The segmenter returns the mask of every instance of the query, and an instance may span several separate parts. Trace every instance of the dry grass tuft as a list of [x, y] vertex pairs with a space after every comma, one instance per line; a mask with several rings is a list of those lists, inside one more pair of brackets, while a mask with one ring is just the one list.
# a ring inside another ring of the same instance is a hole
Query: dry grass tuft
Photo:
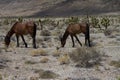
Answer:
[[42, 63], [46, 63], [50, 60], [46, 57], [43, 58], [39, 61]]
[[91, 66], [100, 64], [101, 56], [99, 50], [98, 52], [96, 48], [92, 48], [83, 47], [79, 48], [75, 50], [71, 53], [70, 54], [71, 61], [72, 59], [74, 63], [75, 62], [77, 65], [75, 66], [84, 67], [91, 67]]
[[58, 62], [59, 61], [61, 65], [64, 64], [69, 64], [70, 62], [70, 58], [68, 54], [64, 54], [58, 58]]
[[42, 49], [38, 49], [40, 50], [32, 50], [31, 53], [32, 56], [47, 56], [48, 55], [46, 51]]
[[62, 53], [58, 50], [55, 50], [53, 53], [54, 58], [55, 57], [59, 57], [61, 54]]

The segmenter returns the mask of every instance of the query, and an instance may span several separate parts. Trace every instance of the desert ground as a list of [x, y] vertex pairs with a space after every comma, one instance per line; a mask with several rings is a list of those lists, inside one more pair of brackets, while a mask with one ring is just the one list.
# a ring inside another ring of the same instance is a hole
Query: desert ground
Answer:
[[[108, 30], [108, 34], [104, 32], [104, 27], [102, 31], [98, 28], [90, 27], [90, 39], [92, 46], [93, 47], [84, 46], [84, 36], [82, 33], [78, 35], [77, 35], [82, 43], [83, 44], [82, 48], [75, 39], [75, 45], [74, 49], [72, 46], [72, 42], [70, 36], [68, 38], [66, 44], [64, 48], [61, 48], [60, 37], [64, 33], [66, 28], [67, 28], [67, 24], [65, 24], [63, 18], [53, 18], [52, 20], [56, 21], [60, 21], [59, 25], [55, 26], [55, 25], [50, 23], [44, 24], [43, 23], [43, 28], [41, 31], [41, 27], [38, 23], [37, 29], [37, 33], [36, 38], [37, 49], [32, 48], [32, 39], [29, 35], [25, 36], [24, 36], [26, 41], [28, 45], [28, 49], [27, 47], [26, 49], [20, 37], [20, 47], [16, 47], [16, 39], [15, 35], [12, 36], [10, 45], [8, 49], [6, 49], [4, 43], [4, 39], [7, 33], [10, 29], [14, 22], [9, 24], [4, 24], [4, 19], [0, 19], [1, 23], [0, 28], [0, 80], [120, 80], [120, 22], [118, 21], [111, 22], [107, 30]], [[74, 57], [77, 53], [82, 53], [82, 55], [81, 56], [77, 56], [76, 58], [82, 56], [81, 62], [83, 61], [83, 64], [86, 59], [90, 57], [89, 54], [95, 55], [94, 52], [98, 53], [100, 54], [95, 57], [95, 59], [90, 59], [91, 62], [97, 62], [90, 66], [86, 66], [82, 64], [77, 65], [77, 63], [70, 57]], [[32, 19], [27, 19], [24, 21], [35, 20], [39, 20], [36, 18], [30, 18]], [[84, 53], [87, 53], [88, 57], [84, 56]], [[84, 57], [85, 60], [82, 60], [83, 58]], [[113, 17], [113, 19], [117, 19], [115, 18]], [[78, 51], [78, 52], [75, 51], [79, 50]], [[97, 59], [100, 58], [100, 60]]]

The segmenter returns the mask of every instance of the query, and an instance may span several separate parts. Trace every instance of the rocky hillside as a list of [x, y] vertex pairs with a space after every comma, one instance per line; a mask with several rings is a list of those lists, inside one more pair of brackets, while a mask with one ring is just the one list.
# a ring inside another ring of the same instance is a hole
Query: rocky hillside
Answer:
[[87, 13], [93, 15], [104, 14], [108, 14], [119, 15], [120, 11], [120, 0], [0, 0], [0, 17], [13, 16], [58, 16], [56, 17], [63, 16], [63, 17], [76, 15], [78, 16], [79, 15], [86, 15]]

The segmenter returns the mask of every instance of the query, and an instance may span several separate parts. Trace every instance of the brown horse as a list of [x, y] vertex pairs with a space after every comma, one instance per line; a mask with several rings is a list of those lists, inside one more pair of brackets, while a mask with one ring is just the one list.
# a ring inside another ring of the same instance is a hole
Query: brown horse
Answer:
[[27, 43], [26, 43], [24, 38], [23, 35], [25, 35], [30, 34], [33, 39], [33, 47], [36, 48], [36, 38], [35, 40], [36, 34], [36, 29], [37, 27], [35, 23], [31, 21], [29, 22], [24, 23], [18, 22], [15, 23], [7, 34], [5, 38], [5, 43], [6, 47], [8, 47], [10, 43], [10, 39], [13, 34], [17, 35], [16, 36], [17, 42], [17, 47], [19, 47], [19, 37], [20, 35], [25, 45], [25, 47], [27, 47]]
[[61, 39], [61, 44], [63, 48], [66, 43], [66, 40], [69, 35], [70, 35], [73, 43], [73, 48], [75, 45], [74, 40], [74, 36], [75, 37], [79, 44], [82, 46], [82, 43], [81, 43], [76, 35], [77, 34], [81, 33], [85, 34], [85, 45], [87, 45], [87, 40], [90, 48], [91, 45], [90, 42], [89, 26], [89, 24], [87, 23], [78, 23], [74, 24], [69, 24], [69, 25], [66, 30], [62, 38]]

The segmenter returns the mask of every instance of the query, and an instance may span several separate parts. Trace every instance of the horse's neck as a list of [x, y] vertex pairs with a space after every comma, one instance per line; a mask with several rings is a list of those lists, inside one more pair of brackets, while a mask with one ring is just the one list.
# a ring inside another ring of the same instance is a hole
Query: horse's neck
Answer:
[[69, 34], [66, 30], [63, 36], [63, 40], [66, 40]]
[[14, 33], [11, 29], [7, 34], [6, 36], [8, 36], [10, 38]]

